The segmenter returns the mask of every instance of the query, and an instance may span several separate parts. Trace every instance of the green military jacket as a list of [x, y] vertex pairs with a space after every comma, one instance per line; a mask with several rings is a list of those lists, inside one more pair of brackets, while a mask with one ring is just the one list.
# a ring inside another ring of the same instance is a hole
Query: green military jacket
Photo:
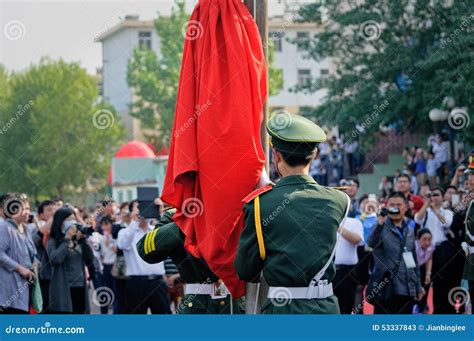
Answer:
[[[218, 277], [211, 271], [203, 259], [195, 258], [184, 249], [184, 234], [172, 220], [172, 216], [176, 210], [165, 211], [165, 213], [162, 218], [153, 231], [149, 232], [141, 238], [137, 244], [137, 249], [140, 257], [148, 263], [158, 263], [170, 257], [177, 267], [181, 278], [185, 283], [202, 283], [209, 284], [219, 281]], [[232, 305], [234, 313], [239, 313], [240, 309], [237, 301], [233, 300], [231, 305], [230, 295], [224, 299], [213, 299], [208, 295], [185, 295], [181, 303], [176, 309], [179, 314], [229, 314]]]
[[[240, 239], [234, 265], [240, 278], [249, 282], [258, 281], [261, 271], [268, 285], [278, 287], [307, 287], [312, 279], [324, 266], [330, 257], [337, 239], [337, 230], [345, 215], [349, 200], [347, 195], [339, 190], [318, 185], [310, 175], [294, 175], [282, 178], [273, 188], [259, 196], [260, 216], [265, 253], [265, 259], [261, 257], [261, 248], [258, 241], [255, 220], [255, 199], [248, 202], [244, 207], [245, 226]], [[262, 307], [262, 313], [281, 313], [285, 314], [304, 313], [339, 313], [337, 297], [333, 295], [325, 299], [289, 299], [282, 303], [268, 298]], [[331, 282], [336, 274], [333, 261], [322, 278]]]
[[464, 266], [464, 271], [463, 278], [470, 281], [474, 281], [474, 252], [472, 252], [474, 245], [474, 201], [471, 201], [469, 206], [466, 212], [465, 218], [466, 238], [466, 242], [471, 251], [468, 252]]

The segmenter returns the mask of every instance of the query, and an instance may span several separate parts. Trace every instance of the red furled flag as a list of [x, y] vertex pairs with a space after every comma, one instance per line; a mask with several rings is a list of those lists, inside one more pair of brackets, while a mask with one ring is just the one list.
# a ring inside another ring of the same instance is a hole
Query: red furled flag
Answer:
[[260, 128], [263, 117], [262, 108], [267, 96], [266, 67], [258, 29], [250, 13], [241, 0], [200, 0], [193, 12], [187, 27], [179, 87], [169, 159], [162, 197], [165, 202], [177, 208], [174, 220], [186, 236], [185, 247], [194, 257], [203, 257], [213, 272], [222, 279], [235, 298], [244, 295], [244, 282], [239, 280], [233, 267], [233, 263], [242, 227], [242, 199], [255, 188], [264, 164], [264, 155], [260, 140]]

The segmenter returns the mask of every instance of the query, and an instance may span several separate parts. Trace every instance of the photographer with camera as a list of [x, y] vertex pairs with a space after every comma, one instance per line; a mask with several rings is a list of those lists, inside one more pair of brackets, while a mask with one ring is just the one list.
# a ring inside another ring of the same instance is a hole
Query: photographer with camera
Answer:
[[453, 276], [450, 275], [451, 269], [446, 266], [452, 259], [456, 253], [456, 249], [450, 239], [454, 239], [454, 235], [450, 228], [453, 220], [453, 212], [442, 207], [444, 193], [443, 189], [437, 187], [425, 196], [425, 202], [421, 209], [415, 216], [415, 221], [422, 228], [426, 228], [430, 230], [435, 248], [433, 255], [432, 277], [433, 287], [433, 297], [434, 313], [438, 314], [455, 313], [454, 308], [449, 302], [449, 291], [460, 283], [453, 283]]
[[[91, 228], [84, 227], [77, 222], [74, 212], [71, 208], [66, 207], [62, 207], [55, 212], [51, 229], [50, 239], [48, 240], [47, 251], [51, 264], [52, 270], [49, 297], [50, 301], [49, 312], [62, 313], [84, 314], [90, 312], [89, 303], [89, 299], [85, 266], [88, 266], [89, 271], [93, 271], [94, 254], [85, 237], [91, 232]], [[89, 276], [94, 277], [93, 272]]]
[[137, 248], [138, 241], [148, 232], [153, 230], [153, 227], [143, 215], [143, 211], [139, 208], [139, 200], [133, 200], [129, 206], [131, 222], [126, 228], [120, 230], [118, 234], [117, 243], [118, 248], [123, 250], [125, 261], [125, 273], [127, 277], [126, 284], [126, 299], [124, 313], [129, 314], [146, 314], [149, 308], [152, 314], [171, 314], [170, 305], [167, 289], [167, 286], [164, 280], [165, 270], [163, 262], [155, 264], [148, 264], [140, 257]]
[[387, 207], [382, 209], [377, 219], [377, 224], [372, 231], [368, 239], [368, 244], [373, 250], [375, 264], [369, 280], [366, 296], [368, 302], [375, 305], [374, 314], [411, 314], [413, 309], [414, 301], [422, 298], [425, 293], [422, 289], [419, 270], [416, 260], [415, 234], [413, 229], [409, 227], [405, 215], [408, 208], [407, 200], [404, 194], [399, 192], [394, 192], [388, 198]]

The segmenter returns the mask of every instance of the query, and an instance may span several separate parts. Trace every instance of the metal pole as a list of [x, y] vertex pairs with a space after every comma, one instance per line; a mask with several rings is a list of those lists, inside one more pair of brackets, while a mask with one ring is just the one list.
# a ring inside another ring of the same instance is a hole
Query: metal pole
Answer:
[[[268, 74], [268, 0], [243, 0], [249, 10], [255, 21], [259, 30], [260, 35], [267, 67], [267, 76]], [[262, 277], [261, 283], [247, 283], [246, 288], [246, 314], [259, 314], [262, 303], [267, 296], [268, 290], [268, 286]], [[266, 101], [263, 108], [263, 119], [261, 127], [261, 143], [264, 151], [265, 159], [265, 168], [269, 174], [269, 150], [268, 135], [266, 131], [266, 126], [268, 118], [268, 106]], [[267, 77], [267, 89], [268, 87], [268, 75]]]
[[[268, 87], [268, 0], [243, 0], [252, 15], [253, 16], [259, 30], [260, 35], [267, 67], [267, 89]], [[261, 129], [261, 141], [266, 161], [265, 166], [268, 174], [269, 170], [269, 144], [268, 135], [266, 131], [266, 126], [268, 119], [268, 101], [264, 104], [263, 111], [263, 119]]]

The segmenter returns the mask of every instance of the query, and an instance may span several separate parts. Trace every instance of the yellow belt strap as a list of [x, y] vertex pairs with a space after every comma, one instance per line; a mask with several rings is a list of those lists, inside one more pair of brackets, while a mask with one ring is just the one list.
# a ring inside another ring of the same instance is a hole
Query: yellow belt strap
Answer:
[[256, 196], [254, 200], [254, 214], [256, 233], [259, 249], [260, 257], [264, 260], [266, 256], [266, 252], [263, 237], [261, 222], [260, 215], [260, 203], [259, 196]]

